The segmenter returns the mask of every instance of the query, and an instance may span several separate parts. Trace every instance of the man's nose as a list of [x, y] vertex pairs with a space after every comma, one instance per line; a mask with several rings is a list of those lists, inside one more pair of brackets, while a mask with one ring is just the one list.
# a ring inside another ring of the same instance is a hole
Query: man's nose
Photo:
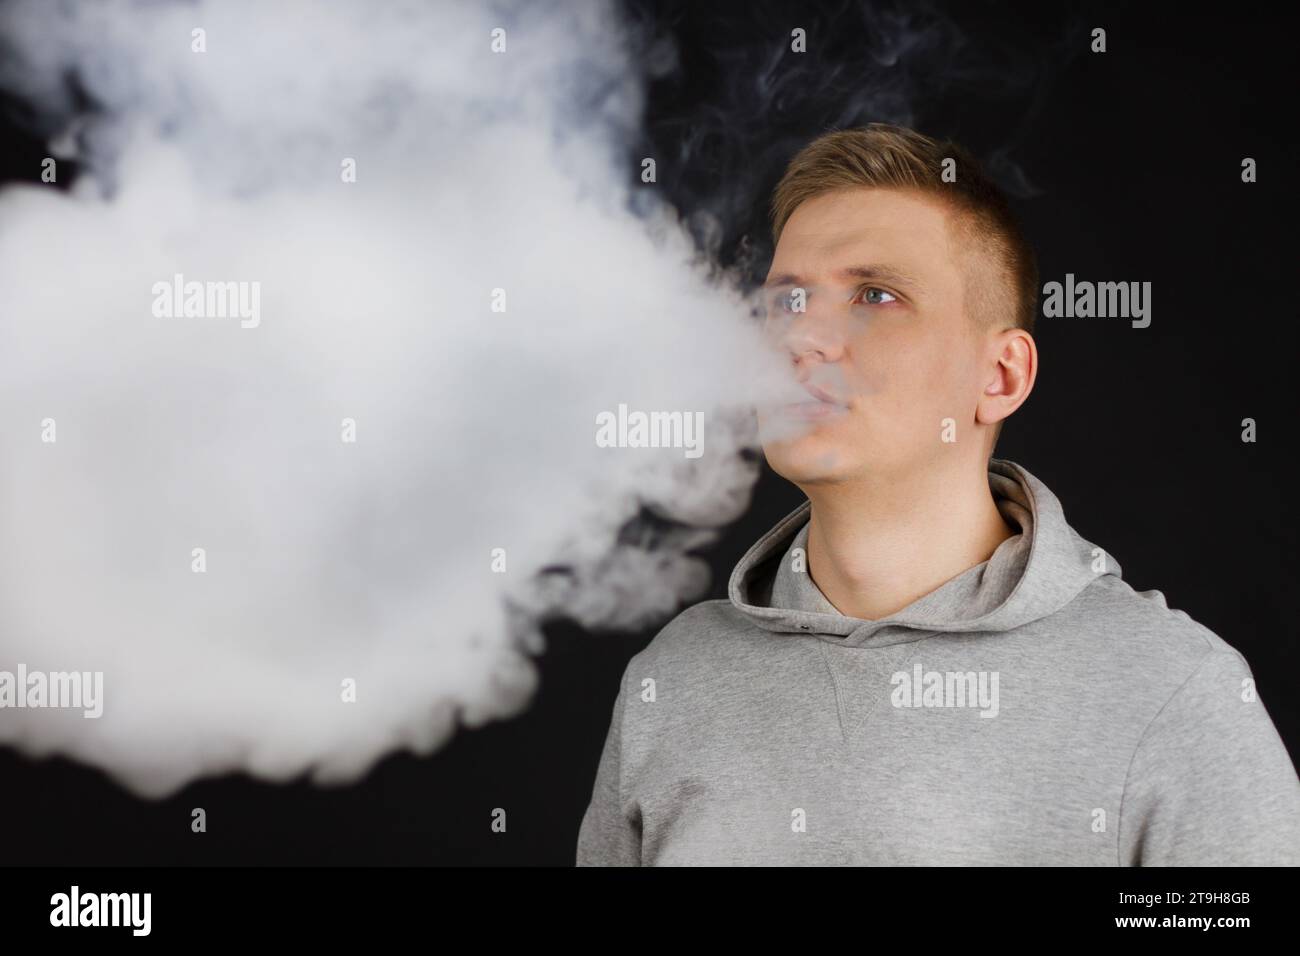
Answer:
[[803, 312], [791, 311], [786, 317], [785, 327], [781, 336], [781, 344], [797, 360], [814, 357], [827, 362], [837, 361], [843, 352], [845, 337], [844, 318], [821, 296], [819, 302], [814, 302], [810, 296]]

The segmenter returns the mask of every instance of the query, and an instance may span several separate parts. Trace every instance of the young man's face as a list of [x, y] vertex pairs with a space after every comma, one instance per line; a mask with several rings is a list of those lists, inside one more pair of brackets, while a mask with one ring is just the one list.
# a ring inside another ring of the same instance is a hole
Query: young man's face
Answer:
[[[764, 449], [773, 469], [796, 484], [839, 481], [867, 475], [903, 479], [954, 453], [982, 454], [983, 436], [974, 432], [977, 405], [988, 375], [989, 337], [966, 312], [963, 252], [950, 234], [947, 209], [937, 200], [904, 191], [866, 187], [835, 190], [799, 204], [782, 231], [764, 289], [767, 329], [790, 354], [800, 380], [823, 393], [821, 402], [810, 393], [807, 403], [760, 412]], [[943, 442], [945, 418], [954, 420], [957, 445]], [[797, 313], [792, 289], [806, 290], [806, 311]]]

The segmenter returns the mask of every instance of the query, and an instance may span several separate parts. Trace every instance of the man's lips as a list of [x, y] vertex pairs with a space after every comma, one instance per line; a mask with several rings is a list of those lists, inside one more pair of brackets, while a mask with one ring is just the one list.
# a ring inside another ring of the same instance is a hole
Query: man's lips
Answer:
[[810, 382], [805, 382], [800, 385], [818, 402], [841, 407], [848, 407], [843, 403], [838, 401], [834, 396]]
[[848, 405], [838, 401], [826, 391], [808, 382], [801, 383], [801, 386], [810, 396], [810, 400], [782, 405], [779, 412], [784, 416], [804, 419], [823, 419], [840, 415], [848, 412]]

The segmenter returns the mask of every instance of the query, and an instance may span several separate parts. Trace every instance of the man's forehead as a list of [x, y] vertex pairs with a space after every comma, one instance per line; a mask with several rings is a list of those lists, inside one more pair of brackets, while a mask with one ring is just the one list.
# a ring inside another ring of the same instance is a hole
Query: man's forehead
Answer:
[[781, 233], [766, 285], [782, 284], [784, 280], [855, 279], [865, 267], [877, 268], [881, 273], [892, 272], [898, 280], [919, 281], [953, 269], [945, 211], [935, 205], [881, 190], [854, 190], [819, 196], [798, 206]]

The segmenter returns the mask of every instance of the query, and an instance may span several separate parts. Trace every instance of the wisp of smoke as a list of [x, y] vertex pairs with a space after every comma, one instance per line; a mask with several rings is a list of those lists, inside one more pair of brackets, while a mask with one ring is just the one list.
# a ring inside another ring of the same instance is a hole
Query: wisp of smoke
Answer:
[[[241, 771], [272, 781], [352, 782], [394, 749], [428, 754], [465, 726], [519, 714], [534, 692], [541, 622], [560, 612], [594, 628], [647, 626], [705, 590], [708, 568], [692, 553], [746, 508], [756, 473], [751, 405], [792, 385], [787, 370], [762, 340], [743, 296], [707, 275], [667, 206], [648, 216], [627, 211], [640, 159], [621, 152], [641, 112], [641, 90], [613, 11], [602, 5], [407, 3], [11, 3], [0, 10], [5, 92], [31, 105], [63, 153], [87, 170], [71, 189], [18, 185], [0, 192], [0, 671], [103, 672], [103, 716], [58, 709], [0, 709], [0, 741], [34, 756], [60, 753], [101, 768], [138, 795], [163, 798], [197, 777]], [[675, 448], [598, 447], [597, 416], [632, 409], [705, 414], [698, 458]], [[258, 287], [258, 318], [160, 313], [158, 303], [178, 281]], [[648, 511], [671, 529], [642, 539], [619, 532]]]

